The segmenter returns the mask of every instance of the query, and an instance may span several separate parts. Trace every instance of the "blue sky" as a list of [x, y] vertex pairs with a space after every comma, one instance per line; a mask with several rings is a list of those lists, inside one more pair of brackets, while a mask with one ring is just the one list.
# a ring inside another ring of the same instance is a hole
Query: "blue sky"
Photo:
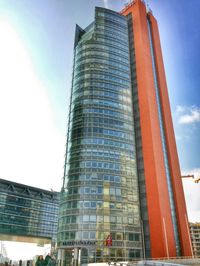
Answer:
[[[117, 11], [122, 9], [126, 1], [122, 0], [37, 0], [0, 0], [0, 119], [1, 123], [0, 140], [0, 178], [8, 179], [19, 182], [48, 189], [59, 190], [62, 182], [65, 148], [66, 134], [73, 56], [73, 48], [75, 24], [85, 27], [94, 19], [94, 6], [104, 6]], [[200, 145], [200, 48], [200, 22], [199, 18], [200, 0], [194, 0], [149, 0], [149, 4], [158, 22], [170, 99], [179, 156], [182, 173], [193, 173], [200, 176], [200, 159], [199, 155]], [[184, 184], [190, 220], [200, 220], [199, 191], [200, 186], [188, 180]]]

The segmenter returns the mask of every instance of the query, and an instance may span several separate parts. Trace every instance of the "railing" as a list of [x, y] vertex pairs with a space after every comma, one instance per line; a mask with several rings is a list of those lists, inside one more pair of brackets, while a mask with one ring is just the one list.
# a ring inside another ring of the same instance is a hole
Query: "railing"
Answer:
[[200, 256], [196, 256], [194, 257], [180, 257], [164, 258], [144, 259], [129, 261], [111, 261], [95, 263], [88, 263], [80, 265], [82, 266], [180, 266], [185, 265], [189, 266], [191, 265], [196, 266], [200, 266]]
[[143, 261], [145, 262], [140, 262], [136, 265], [146, 266], [144, 265], [149, 266], [180, 266], [183, 264], [181, 264], [166, 262], [162, 261], [164, 262], [154, 261]]
[[160, 258], [136, 261], [122, 262], [108, 262], [107, 265], [110, 266], [178, 266], [185, 265], [190, 266], [188, 265], [200, 266], [200, 256], [195, 256], [197, 257], [183, 257], [165, 258]]

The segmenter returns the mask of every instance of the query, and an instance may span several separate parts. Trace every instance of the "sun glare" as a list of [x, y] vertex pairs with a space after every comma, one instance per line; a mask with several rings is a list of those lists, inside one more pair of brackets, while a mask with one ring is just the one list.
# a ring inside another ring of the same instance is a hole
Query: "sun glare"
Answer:
[[[0, 119], [1, 123], [0, 140], [0, 158], [1, 164], [0, 175], [2, 178], [14, 180], [14, 181], [48, 189], [52, 188], [59, 191], [61, 185], [59, 181], [61, 182], [64, 150], [64, 138], [56, 128], [54, 115], [50, 102], [47, 89], [40, 79], [38, 78], [37, 73], [33, 66], [31, 57], [27, 52], [25, 44], [12, 25], [4, 20], [0, 20], [0, 34], [1, 38], [0, 47], [0, 71], [1, 75], [0, 82]], [[54, 180], [57, 178], [58, 182], [53, 181], [48, 186], [48, 179]]]
[[50, 244], [42, 246], [37, 246], [39, 245], [31, 243], [15, 242], [11, 242], [5, 241], [4, 244], [6, 246], [7, 256], [8, 256], [10, 260], [17, 260], [15, 261], [22, 260], [31, 260], [35, 258], [39, 255], [43, 255], [44, 256], [50, 253]]

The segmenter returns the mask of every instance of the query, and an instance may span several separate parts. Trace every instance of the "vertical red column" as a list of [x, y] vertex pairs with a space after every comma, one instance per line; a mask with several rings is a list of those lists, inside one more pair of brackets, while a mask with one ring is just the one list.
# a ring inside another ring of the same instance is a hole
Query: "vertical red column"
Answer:
[[164, 129], [166, 138], [167, 149], [170, 169], [171, 174], [175, 205], [178, 225], [180, 240], [182, 251], [183, 256], [192, 256], [191, 242], [188, 223], [187, 213], [184, 195], [181, 177], [179, 162], [177, 151], [172, 120], [169, 100], [164, 67], [160, 43], [158, 28], [157, 23], [154, 17], [149, 13], [149, 18], [151, 22], [151, 28], [154, 50], [156, 66], [157, 77], [158, 81], [160, 97], [162, 109], [164, 125]]
[[140, 0], [136, 0], [122, 11], [123, 16], [124, 15], [132, 14], [136, 67], [136, 71], [138, 92], [138, 100], [140, 115], [141, 134], [144, 166], [145, 180], [147, 198], [148, 214], [150, 233], [151, 255], [153, 258], [160, 257], [172, 257], [176, 256], [175, 240], [174, 236], [167, 183], [161, 137], [157, 103], [156, 98], [155, 86], [152, 65], [152, 61], [147, 21], [146, 7]]

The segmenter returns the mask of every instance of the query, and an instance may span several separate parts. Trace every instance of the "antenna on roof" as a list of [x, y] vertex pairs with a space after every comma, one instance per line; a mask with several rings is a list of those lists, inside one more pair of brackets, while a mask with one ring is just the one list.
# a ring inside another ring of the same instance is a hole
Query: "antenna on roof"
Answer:
[[150, 10], [149, 5], [149, 0], [144, 0], [144, 1], [146, 8], [147, 12], [151, 11]]

